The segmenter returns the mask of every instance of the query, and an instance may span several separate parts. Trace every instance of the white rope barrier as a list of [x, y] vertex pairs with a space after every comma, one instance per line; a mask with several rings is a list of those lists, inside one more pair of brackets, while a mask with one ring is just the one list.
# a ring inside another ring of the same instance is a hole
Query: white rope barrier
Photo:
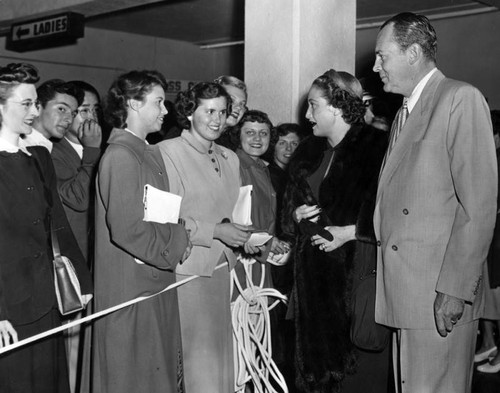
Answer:
[[[278, 393], [277, 387], [281, 388], [281, 392], [288, 393], [285, 380], [272, 358], [271, 329], [269, 313], [280, 301], [287, 303], [287, 297], [275, 289], [271, 288], [263, 288], [265, 277], [265, 265], [262, 265], [262, 272], [260, 285], [253, 285], [251, 265], [256, 262], [255, 259], [238, 258], [239, 263], [244, 265], [247, 288], [243, 290], [234, 270], [231, 272], [232, 280], [232, 291], [235, 285], [240, 294], [232, 304], [232, 320], [234, 341], [235, 373], [236, 392], [244, 392], [246, 384], [252, 380], [254, 391], [260, 393]], [[269, 303], [272, 298], [276, 299], [270, 306]]]
[[[0, 355], [4, 353], [15, 349], [44, 338], [58, 333], [70, 328], [90, 321], [132, 305], [149, 299], [185, 284], [201, 276], [193, 275], [172, 284], [160, 291], [151, 295], [138, 297], [129, 301], [124, 302], [115, 306], [105, 309], [87, 316], [38, 334], [24, 339], [12, 344], [6, 346], [0, 349]], [[215, 267], [215, 270], [217, 270], [228, 265], [229, 263], [225, 262]]]

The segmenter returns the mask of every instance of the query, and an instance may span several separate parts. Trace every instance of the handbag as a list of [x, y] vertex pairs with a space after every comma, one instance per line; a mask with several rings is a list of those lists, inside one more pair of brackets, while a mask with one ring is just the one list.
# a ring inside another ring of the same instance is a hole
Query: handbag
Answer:
[[358, 242], [358, 248], [356, 257], [360, 265], [359, 274], [354, 276], [353, 288], [351, 296], [351, 320], [350, 335], [352, 343], [361, 349], [370, 351], [379, 352], [385, 349], [389, 342], [391, 335], [391, 329], [375, 322], [376, 269], [376, 249], [374, 245]]
[[80, 284], [73, 265], [67, 257], [61, 255], [57, 234], [53, 229], [52, 218], [50, 224], [51, 239], [53, 252], [54, 283], [59, 312], [63, 315], [70, 314], [81, 310], [84, 308], [84, 304], [81, 292]]

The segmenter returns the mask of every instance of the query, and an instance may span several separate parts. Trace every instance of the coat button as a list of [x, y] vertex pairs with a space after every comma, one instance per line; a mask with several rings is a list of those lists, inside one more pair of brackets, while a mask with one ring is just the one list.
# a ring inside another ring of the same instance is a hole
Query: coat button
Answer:
[[34, 186], [28, 186], [27, 189], [27, 191], [33, 191], [34, 190]]
[[379, 248], [381, 246], [381, 242], [379, 239], [376, 243], [376, 244]]
[[35, 259], [39, 258], [42, 254], [41, 252], [38, 252], [33, 255], [33, 256]]
[[41, 220], [42, 219], [36, 218], [38, 219], [33, 220], [33, 225], [37, 225], [40, 224]]
[[161, 176], [164, 174], [162, 173], [164, 172], [160, 171], [157, 173]]
[[391, 245], [393, 246], [391, 248], [395, 251], [399, 250], [397, 249], [399, 248], [395, 245]]
[[167, 250], [163, 250], [161, 254], [163, 255], [161, 256], [167, 257], [169, 255], [169, 251]]
[[409, 213], [408, 209], [404, 208], [406, 209], [403, 209], [402, 211], [404, 215], [408, 215]]

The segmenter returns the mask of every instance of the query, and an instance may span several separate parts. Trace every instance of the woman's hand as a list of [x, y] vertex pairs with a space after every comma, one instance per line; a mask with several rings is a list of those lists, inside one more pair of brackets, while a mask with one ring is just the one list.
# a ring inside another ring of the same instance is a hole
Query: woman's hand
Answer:
[[270, 251], [271, 252], [276, 255], [285, 254], [290, 250], [290, 246], [288, 242], [282, 241], [275, 237], [272, 238], [272, 243]]
[[17, 333], [8, 320], [2, 320], [4, 321], [0, 321], [0, 348], [17, 342], [18, 338]]
[[237, 224], [229, 223], [219, 223], [215, 225], [214, 234], [213, 238], [220, 240], [225, 244], [230, 247], [240, 247], [244, 245], [250, 237], [250, 233], [247, 226]]
[[245, 253], [251, 255], [258, 254], [266, 248], [262, 246], [259, 247], [259, 246], [252, 245], [248, 243], [245, 243], [244, 245], [244, 249]]
[[319, 246], [319, 249], [325, 252], [330, 252], [340, 247], [347, 242], [356, 239], [355, 232], [355, 225], [350, 225], [348, 226], [339, 227], [337, 226], [331, 226], [325, 227], [334, 237], [333, 241], [329, 241], [318, 235], [311, 236], [312, 245]]
[[319, 218], [319, 214], [322, 210], [316, 205], [312, 206], [304, 204], [300, 206], [294, 211], [293, 216], [294, 221], [298, 223], [303, 219], [308, 219], [306, 218], [315, 217], [310, 220], [311, 221], [316, 223]]

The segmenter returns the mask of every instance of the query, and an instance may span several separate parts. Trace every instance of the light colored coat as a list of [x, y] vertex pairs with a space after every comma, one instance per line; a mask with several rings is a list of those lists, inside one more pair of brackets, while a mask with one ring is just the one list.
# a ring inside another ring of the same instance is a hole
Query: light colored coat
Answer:
[[159, 144], [169, 178], [171, 192], [182, 196], [180, 215], [185, 221], [193, 246], [191, 254], [176, 270], [179, 280], [188, 275], [196, 274], [202, 276], [178, 288], [179, 308], [182, 334], [184, 382], [186, 393], [229, 393], [234, 391], [234, 367], [230, 305], [230, 273], [227, 266], [215, 271], [217, 265], [227, 260], [231, 269], [235, 263], [234, 253], [220, 241], [213, 238], [215, 226], [223, 220], [232, 218], [232, 213], [238, 197], [240, 180], [239, 169], [239, 161], [235, 153], [214, 143], [209, 150], [188, 131], [184, 130], [180, 137], [164, 141]]
[[481, 93], [469, 84], [445, 78], [441, 71], [436, 71], [429, 80], [407, 120], [397, 141], [380, 175], [374, 218], [375, 233], [378, 240], [378, 266], [376, 308], [376, 322], [393, 327], [415, 329], [435, 329], [433, 306], [437, 291], [463, 299], [467, 302], [464, 313], [458, 324], [469, 322], [480, 317], [482, 312], [482, 269], [488, 250], [496, 217], [497, 167], [489, 109]]
[[[161, 156], [156, 146], [150, 146], [127, 131], [114, 129], [108, 141], [109, 145], [101, 161], [97, 178], [95, 263], [95, 310], [99, 311], [136, 297], [153, 294], [175, 282], [174, 270], [187, 248], [187, 233], [179, 224], [162, 224], [144, 221], [143, 188], [147, 184], [168, 192], [168, 180]], [[146, 392], [176, 392], [178, 359], [180, 347], [179, 317], [176, 291], [171, 290], [161, 295], [110, 314], [96, 321], [94, 327], [93, 393]]]

